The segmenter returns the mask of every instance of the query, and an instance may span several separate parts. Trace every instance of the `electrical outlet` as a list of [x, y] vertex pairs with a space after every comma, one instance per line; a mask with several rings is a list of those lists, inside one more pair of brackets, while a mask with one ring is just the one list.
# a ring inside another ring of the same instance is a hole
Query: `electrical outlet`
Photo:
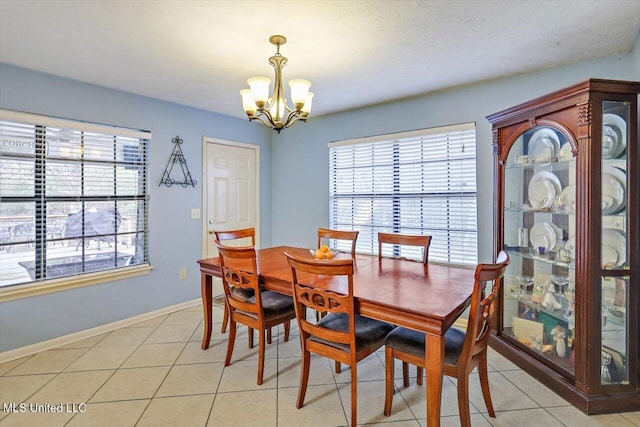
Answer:
[[195, 208], [191, 210], [191, 219], [200, 219], [200, 209], [196, 208]]
[[179, 271], [179, 276], [181, 280], [183, 280], [187, 278], [187, 269], [185, 268], [181, 268]]

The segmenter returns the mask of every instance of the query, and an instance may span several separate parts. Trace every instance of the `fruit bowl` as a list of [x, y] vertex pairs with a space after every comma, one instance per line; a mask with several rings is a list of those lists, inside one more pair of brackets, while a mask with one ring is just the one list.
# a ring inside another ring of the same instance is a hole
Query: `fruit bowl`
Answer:
[[333, 251], [328, 248], [328, 246], [324, 245], [323, 246], [317, 249], [311, 249], [310, 252], [314, 259], [319, 260], [330, 260], [334, 258], [336, 254], [337, 253]]

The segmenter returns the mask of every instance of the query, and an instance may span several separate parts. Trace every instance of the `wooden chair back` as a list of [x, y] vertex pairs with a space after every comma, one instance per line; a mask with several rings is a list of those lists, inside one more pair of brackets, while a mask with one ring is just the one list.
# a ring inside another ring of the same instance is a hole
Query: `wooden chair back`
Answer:
[[[326, 341], [343, 344], [355, 349], [353, 289], [353, 259], [338, 259], [330, 261], [321, 261], [296, 257], [285, 252], [292, 272], [293, 295], [296, 313], [300, 331], [303, 340], [307, 339], [310, 335]], [[349, 333], [332, 330], [318, 326], [306, 320], [306, 307], [320, 312], [335, 313], [344, 313], [350, 317]], [[299, 284], [299, 272], [330, 277], [337, 276], [346, 276], [348, 284], [348, 294], [339, 294], [330, 290]], [[351, 364], [351, 360], [346, 360], [344, 355], [338, 355], [335, 347], [328, 345], [320, 344], [321, 349], [315, 348], [314, 351], [345, 363]]]
[[333, 240], [351, 241], [351, 249], [350, 251], [352, 258], [355, 258], [356, 250], [356, 242], [360, 231], [351, 231], [337, 230], [322, 228], [318, 228], [317, 235], [318, 236], [317, 243], [318, 249], [323, 243], [324, 239]]
[[[222, 242], [232, 240], [242, 239], [246, 238], [250, 238], [251, 242], [251, 246], [255, 246], [255, 228], [246, 228], [244, 229], [233, 230], [221, 231], [214, 231], [214, 234], [217, 241]], [[248, 244], [244, 246], [249, 246]]]
[[[252, 247], [231, 247], [223, 245], [216, 241], [216, 245], [219, 252], [219, 256], [223, 288], [226, 296], [230, 311], [238, 310], [246, 312], [260, 314], [262, 310], [259, 285], [259, 281], [257, 271], [256, 250]], [[238, 298], [232, 290], [234, 288], [252, 290], [255, 296], [255, 303], [249, 302], [245, 299]], [[234, 262], [237, 264], [242, 264], [242, 268], [235, 268], [232, 266]]]
[[[502, 250], [498, 255], [495, 263], [491, 264], [478, 264], [475, 271], [475, 282], [472, 296], [465, 340], [460, 357], [458, 361], [458, 365], [463, 365], [470, 362], [474, 356], [486, 350], [490, 334], [491, 325], [497, 309], [501, 280], [510, 261], [508, 254]], [[485, 289], [487, 282], [493, 282], [490, 290]], [[488, 295], [485, 294], [489, 291]]]
[[[378, 232], [378, 258], [380, 261], [383, 257], [383, 244], [397, 245], [402, 246], [411, 246], [422, 247], [422, 258], [421, 262], [426, 265], [428, 261], [428, 255], [431, 239], [431, 235], [415, 235], [395, 234]], [[400, 256], [390, 256], [390, 258], [407, 259], [406, 257]]]

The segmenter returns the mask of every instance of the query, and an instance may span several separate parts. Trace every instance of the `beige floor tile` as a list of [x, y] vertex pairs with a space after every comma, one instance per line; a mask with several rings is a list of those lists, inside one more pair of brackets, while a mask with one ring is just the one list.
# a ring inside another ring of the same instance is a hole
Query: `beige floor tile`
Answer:
[[562, 427], [565, 425], [559, 421], [543, 409], [532, 409], [513, 411], [500, 411], [496, 410], [496, 418], [488, 418], [492, 425], [498, 427], [530, 426], [534, 425], [536, 427]]
[[91, 337], [79, 340], [65, 345], [58, 347], [58, 349], [62, 349], [85, 348], [89, 348], [93, 347], [110, 333], [102, 333], [104, 334], [99, 334]]
[[204, 364], [177, 365], [172, 368], [156, 394], [156, 397], [216, 393], [224, 367], [223, 363], [206, 363]]
[[122, 365], [123, 368], [162, 366], [172, 365], [175, 362], [185, 345], [185, 343], [167, 343], [165, 344], [144, 344], [138, 347], [128, 358]]
[[[495, 411], [508, 411], [510, 410], [536, 408], [540, 406], [537, 403], [510, 382], [498, 372], [489, 372], [489, 384], [493, 406]], [[474, 373], [469, 376], [469, 387], [470, 401], [478, 408], [481, 413], [486, 413], [487, 411], [482, 394], [478, 374]]]
[[613, 414], [591, 415], [589, 416], [572, 406], [565, 406], [567, 407], [547, 408], [547, 411], [561, 422], [565, 427], [637, 427], [639, 424], [635, 424], [628, 419], [619, 414]]
[[65, 412], [32, 412], [27, 408], [26, 412], [22, 413], [12, 413], [1, 420], [0, 425], [3, 427], [63, 427], [74, 414]]
[[90, 400], [90, 402], [99, 402], [140, 399], [152, 398], [169, 371], [169, 367], [152, 367], [146, 368], [119, 369], [100, 389]]
[[166, 318], [169, 315], [163, 315], [156, 317], [143, 321], [131, 325], [128, 327], [140, 327], [157, 326], [161, 324]]
[[301, 358], [301, 348], [300, 339], [298, 335], [290, 335], [288, 343], [283, 341], [278, 342], [278, 357], [283, 358]]
[[210, 347], [206, 350], [202, 350], [200, 342], [191, 341], [186, 344], [175, 363], [178, 364], [204, 363], [219, 362], [223, 363], [225, 359], [227, 341], [212, 341]]
[[115, 372], [111, 370], [103, 370], [101, 371], [71, 372], [67, 372], [59, 374], [37, 392], [29, 398], [29, 402], [42, 403], [49, 403], [53, 404], [66, 403], [75, 404], [86, 403], [89, 399], [109, 378]]
[[278, 389], [278, 427], [307, 427], [330, 426], [343, 426], [347, 425], [347, 419], [343, 409], [338, 391], [335, 385], [319, 385], [315, 386], [308, 386], [303, 408], [297, 409], [296, 406], [298, 387]]
[[558, 406], [564, 406], [571, 405], [567, 401], [549, 389], [525, 372], [521, 370], [517, 370], [513, 371], [504, 371], [500, 373], [508, 380], [514, 384], [542, 407], [548, 408]]
[[[358, 381], [371, 381], [384, 380], [385, 376], [385, 370], [384, 365], [375, 354], [372, 354], [357, 364], [357, 373]], [[334, 368], [333, 372], [337, 383], [350, 383], [351, 379], [350, 366], [342, 364], [340, 374], [336, 374]]]
[[491, 348], [488, 348], [488, 370], [491, 371], [493, 370], [497, 371], [512, 370], [516, 370], [520, 369], [518, 366], [511, 362], [499, 353]]
[[110, 333], [99, 342], [95, 347], [116, 346], [122, 346], [139, 345], [146, 340], [151, 333], [155, 330], [155, 327], [137, 327], [135, 328], [124, 328], [115, 330]]
[[8, 373], [13, 369], [22, 363], [28, 360], [28, 359], [33, 356], [28, 356], [16, 359], [0, 364], [0, 376], [4, 375]]
[[95, 403], [88, 403], [85, 412], [76, 414], [65, 427], [134, 427], [150, 400], [146, 399], [144, 400], [136, 400], [115, 402]]
[[231, 392], [253, 390], [260, 388], [265, 389], [277, 387], [277, 359], [266, 359], [264, 367], [263, 384], [259, 386], [257, 384], [257, 360], [242, 361], [232, 362], [230, 366], [225, 367], [219, 387], [217, 392]]
[[187, 427], [204, 426], [207, 421], [212, 405], [214, 395], [200, 395], [196, 396], [188, 396], [161, 398], [156, 398], [152, 400], [142, 416], [136, 427], [161, 427], [165, 426], [178, 427], [182, 426]]
[[198, 311], [199, 312], [194, 311], [182, 310], [169, 314], [164, 320], [160, 326], [179, 325], [198, 326], [201, 321], [203, 321], [203, 314], [202, 310]]
[[372, 426], [387, 427], [420, 427], [420, 423], [416, 420], [403, 420], [405, 421], [384, 422], [367, 424]]
[[[401, 378], [395, 380], [396, 391], [393, 399], [392, 412], [396, 412], [396, 403], [403, 399], [409, 406], [413, 414], [418, 418], [426, 418], [426, 390], [425, 383], [418, 385], [414, 382], [410, 382], [410, 387], [404, 388]], [[447, 377], [443, 378], [443, 388], [441, 402], [441, 416], [445, 417], [452, 416], [459, 416], [457, 393], [457, 389], [454, 382]], [[471, 414], [478, 413], [478, 409], [471, 403], [469, 407]]]
[[215, 397], [213, 405], [207, 426], [212, 427], [230, 426], [237, 427], [252, 427], [256, 426], [265, 427], [275, 427], [282, 424], [277, 422], [277, 400], [278, 392], [274, 389], [251, 391], [228, 393], [218, 393]]
[[[231, 362], [249, 360], [258, 360], [258, 337], [256, 332], [254, 332], [254, 347], [250, 349], [248, 346], [248, 341], [246, 336], [246, 328], [241, 328], [245, 330], [245, 334], [242, 336], [237, 336], [235, 342]], [[279, 342], [274, 337], [271, 344], [266, 344], [265, 349], [265, 359], [274, 359], [278, 357], [278, 346]], [[227, 337], [225, 337], [224, 344], [220, 345], [216, 342], [216, 347], [220, 347], [215, 351], [223, 351], [222, 361], [226, 358], [227, 344]]]
[[138, 346], [115, 346], [113, 347], [95, 347], [87, 351], [79, 358], [76, 361], [66, 368], [66, 371], [78, 371], [102, 369], [118, 369], [122, 364], [135, 350]]
[[163, 326], [161, 325], [146, 339], [145, 344], [160, 343], [188, 342], [196, 329], [196, 325], [171, 325]]
[[[333, 376], [334, 365], [332, 361], [324, 357], [317, 355], [312, 355], [311, 358], [308, 384], [312, 385], [329, 384], [335, 384], [335, 380]], [[278, 361], [278, 388], [289, 387], [299, 387], [301, 360], [299, 356], [298, 358], [280, 358]]]
[[10, 371], [5, 375], [23, 375], [49, 373], [56, 373], [61, 372], [80, 358], [88, 349], [53, 349], [36, 354]]
[[[358, 424], [366, 424], [379, 422], [403, 420], [414, 419], [415, 417], [413, 413], [403, 399], [396, 399], [394, 403], [393, 410], [388, 418], [383, 414], [385, 394], [385, 380], [381, 381], [374, 381], [358, 382], [357, 387], [357, 416]], [[349, 421], [351, 420], [351, 383], [338, 384], [342, 405], [345, 409], [347, 413]]]
[[[48, 382], [55, 377], [55, 374], [42, 374], [38, 375], [12, 376], [4, 377], [0, 377], [0, 404], [5, 403], [19, 403], [23, 402], [37, 391]], [[0, 412], [0, 416], [1, 418], [4, 412]]]
[[[486, 417], [481, 414], [471, 414], [471, 427], [492, 427], [491, 423], [488, 421]], [[441, 417], [440, 424], [441, 427], [460, 427], [461, 423], [459, 417], [460, 416], [449, 416], [445, 417]], [[427, 427], [426, 419], [420, 419], [420, 426]]]
[[635, 411], [637, 412], [632, 412], [622, 413], [621, 415], [626, 419], [630, 421], [636, 426], [640, 427], [640, 411]]

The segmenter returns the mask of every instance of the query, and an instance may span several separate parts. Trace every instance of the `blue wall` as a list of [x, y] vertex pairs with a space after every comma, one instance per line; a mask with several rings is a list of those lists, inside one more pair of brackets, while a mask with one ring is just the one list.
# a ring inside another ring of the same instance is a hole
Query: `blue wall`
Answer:
[[328, 142], [339, 140], [475, 121], [477, 137], [478, 237], [480, 262], [491, 261], [493, 248], [493, 161], [491, 143], [491, 127], [485, 116], [588, 78], [601, 78], [640, 81], [640, 50], [638, 41], [633, 52], [543, 71], [450, 90], [415, 98], [312, 119], [305, 125], [296, 125], [274, 138], [272, 149], [273, 190], [273, 244], [294, 244], [312, 247], [315, 243], [314, 233], [317, 226], [328, 226]]
[[[241, 120], [196, 109], [27, 70], [0, 63], [0, 107], [10, 109], [152, 131], [149, 172], [150, 208], [150, 254], [153, 271], [147, 276], [0, 303], [0, 352], [101, 325], [200, 297], [200, 276], [196, 260], [201, 259], [201, 221], [189, 219], [191, 208], [202, 208], [202, 137], [206, 136], [260, 145], [261, 197], [261, 244], [268, 247], [271, 243], [271, 133], [267, 128]], [[177, 134], [185, 141], [182, 147], [192, 177], [199, 182], [195, 188], [169, 187], [158, 185], [173, 147], [171, 141]], [[187, 280], [179, 280], [179, 270], [187, 267]]]
[[[150, 227], [151, 259], [154, 270], [148, 276], [0, 303], [0, 351], [5, 351], [122, 319], [199, 297], [199, 274], [195, 261], [201, 257], [201, 221], [190, 219], [190, 209], [201, 208], [202, 171], [201, 140], [205, 136], [261, 145], [261, 245], [295, 244], [312, 247], [315, 243], [315, 228], [328, 225], [328, 142], [337, 140], [466, 122], [477, 122], [478, 170], [479, 259], [484, 262], [491, 258], [493, 236], [492, 232], [493, 186], [492, 180], [491, 129], [484, 116], [590, 77], [632, 80], [640, 80], [640, 48], [637, 42], [633, 52], [506, 79], [499, 80], [333, 115], [313, 118], [306, 124], [298, 124], [278, 135], [257, 124], [200, 110], [0, 64], [0, 107], [152, 131], [150, 166]], [[170, 139], [179, 134], [185, 142], [183, 150], [193, 177], [199, 182], [196, 188], [157, 187], [172, 147]], [[188, 281], [179, 281], [178, 269], [188, 267]]]

